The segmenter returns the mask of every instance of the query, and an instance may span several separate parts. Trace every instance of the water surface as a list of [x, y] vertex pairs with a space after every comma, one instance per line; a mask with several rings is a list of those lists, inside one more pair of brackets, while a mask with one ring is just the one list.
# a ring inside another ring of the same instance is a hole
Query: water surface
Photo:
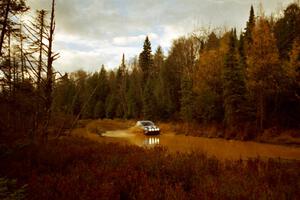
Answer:
[[128, 130], [120, 130], [118, 131], [109, 131], [103, 134], [104, 139], [106, 138], [110, 141], [117, 142], [121, 142], [135, 145], [143, 147], [150, 148], [156, 146], [161, 146], [166, 147], [169, 151], [174, 152], [201, 152], [205, 153], [210, 156], [215, 156], [219, 159], [223, 160], [228, 159], [232, 160], [254, 158], [259, 157], [263, 159], [266, 158], [272, 158], [291, 159], [300, 160], [300, 148], [287, 146], [268, 144], [246, 141], [240, 141], [220, 139], [213, 139], [200, 137], [196, 137], [181, 135], [177, 135], [172, 133], [157, 135], [159, 136], [146, 136], [141, 133], [133, 133]]

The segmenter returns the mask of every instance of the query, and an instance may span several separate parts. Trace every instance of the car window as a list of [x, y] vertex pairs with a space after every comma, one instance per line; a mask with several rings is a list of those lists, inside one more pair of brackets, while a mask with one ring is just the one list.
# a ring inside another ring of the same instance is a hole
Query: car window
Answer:
[[144, 126], [153, 126], [154, 124], [154, 123], [149, 121], [145, 121], [140, 123]]

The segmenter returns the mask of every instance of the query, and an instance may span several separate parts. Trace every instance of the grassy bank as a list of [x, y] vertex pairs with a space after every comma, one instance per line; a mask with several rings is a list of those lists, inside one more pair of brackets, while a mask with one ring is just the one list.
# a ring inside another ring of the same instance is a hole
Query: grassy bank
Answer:
[[[202, 124], [194, 123], [172, 122], [158, 122], [159, 127], [160, 127], [162, 134], [174, 133], [178, 134], [182, 134], [191, 136], [213, 138], [219, 138], [239, 140], [250, 140], [258, 142], [266, 143], [283, 145], [294, 146], [300, 147], [300, 130], [287, 130], [276, 128], [270, 128], [263, 131], [264, 132], [257, 133], [256, 130], [250, 128], [244, 127], [244, 129], [226, 130], [222, 125], [218, 124]], [[135, 125], [136, 121], [134, 120], [125, 120], [119, 119], [115, 120], [106, 119], [102, 120], [80, 120], [77, 126], [76, 131], [86, 134], [91, 133], [100, 135], [105, 132], [108, 131], [120, 130], [129, 129], [129, 131], [133, 131], [131, 128]]]
[[164, 132], [173, 132], [177, 134], [183, 134], [191, 136], [201, 137], [230, 139], [239, 140], [250, 140], [265, 143], [299, 146], [300, 148], [300, 130], [292, 129], [294, 130], [280, 129], [275, 127], [267, 129], [261, 132], [258, 132], [254, 129], [250, 127], [245, 127], [237, 129], [231, 130], [225, 129], [222, 125], [214, 123], [214, 124], [183, 123], [181, 122], [170, 122], [166, 123], [159, 123], [163, 133]]
[[[295, 199], [300, 196], [300, 162], [275, 160], [263, 161], [257, 159], [245, 161], [233, 161], [221, 162], [214, 158], [210, 158], [205, 155], [196, 153], [188, 154], [169, 154], [165, 149], [159, 148], [148, 150], [139, 147], [95, 142], [74, 137], [66, 137], [59, 140], [53, 140], [44, 146], [34, 145], [11, 148], [1, 148], [0, 166], [0, 177], [5, 177], [6, 180], [18, 180], [13, 187], [7, 186], [7, 194], [12, 194], [21, 190], [22, 194], [28, 199], [161, 199], [291, 199]], [[25, 189], [21, 187], [26, 185]]]

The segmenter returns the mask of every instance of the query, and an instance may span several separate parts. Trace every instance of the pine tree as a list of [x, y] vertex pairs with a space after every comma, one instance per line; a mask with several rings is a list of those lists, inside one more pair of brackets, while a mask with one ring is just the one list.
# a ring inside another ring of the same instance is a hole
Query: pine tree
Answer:
[[276, 36], [277, 45], [280, 55], [282, 59], [288, 60], [290, 50], [292, 49], [293, 44], [296, 39], [300, 39], [300, 7], [295, 3], [290, 5], [286, 8], [284, 12], [284, 16], [277, 21], [274, 28], [275, 38]]
[[60, 81], [55, 84], [53, 95], [54, 96], [52, 109], [56, 112], [60, 113], [61, 112], [65, 113], [66, 114], [74, 114], [73, 111], [73, 107], [74, 107], [72, 103], [74, 98], [75, 98], [76, 92], [75, 88], [75, 84], [69, 77], [67, 73], [60, 79]]
[[193, 88], [193, 84], [192, 80], [185, 76], [185, 77], [182, 78], [181, 83], [181, 97], [180, 101], [181, 105], [180, 110], [181, 117], [184, 121], [188, 122], [192, 122], [192, 121], [194, 117], [194, 109], [195, 105], [194, 104], [195, 102]]
[[219, 46], [219, 40], [215, 33], [213, 31], [208, 37], [208, 39], [206, 45], [207, 50], [217, 49]]
[[225, 122], [228, 127], [233, 127], [236, 123], [237, 125], [241, 122], [241, 118], [246, 114], [242, 111], [245, 103], [245, 95], [246, 91], [245, 82], [244, 72], [238, 60], [237, 49], [237, 42], [236, 33], [233, 31], [231, 31], [229, 43], [229, 49], [226, 55], [224, 68], [223, 71], [223, 83], [224, 91], [223, 89], [224, 100]]
[[127, 107], [128, 109], [126, 114], [126, 118], [134, 118], [136, 119], [142, 116], [142, 87], [141, 89], [142, 79], [141, 74], [138, 68], [137, 63], [135, 61], [132, 72], [129, 77], [129, 87], [127, 93]]
[[148, 36], [147, 36], [144, 42], [143, 49], [139, 57], [139, 65], [143, 73], [143, 81], [145, 84], [150, 76], [150, 74], [152, 69], [151, 68], [153, 64], [151, 52], [152, 52], [151, 48], [151, 44], [149, 39]]
[[156, 107], [157, 112], [157, 116], [161, 116], [162, 114], [161, 112], [164, 108], [162, 101], [162, 96], [164, 96], [165, 95], [163, 91], [163, 83], [161, 77], [161, 71], [163, 67], [164, 63], [164, 55], [161, 46], [158, 46], [158, 47], [154, 55], [153, 64], [153, 76], [152, 74], [154, 87], [153, 90], [153, 95], [154, 93], [157, 109]]
[[155, 78], [154, 74], [155, 74], [153, 66], [154, 66], [151, 52], [152, 52], [151, 48], [151, 44], [149, 40], [148, 35], [145, 40], [142, 53], [140, 54], [139, 61], [139, 65], [141, 70], [143, 74], [142, 83], [144, 84], [143, 91], [143, 111], [144, 117], [148, 118], [149, 119], [154, 118], [156, 114], [156, 102], [154, 94], [155, 82]]
[[106, 118], [112, 119], [116, 117], [116, 112], [118, 103], [117, 86], [117, 81], [115, 73], [112, 70], [109, 74], [109, 79], [108, 77], [109, 85], [109, 93], [107, 99], [106, 97], [105, 106]]
[[161, 47], [162, 46], [158, 46], [158, 47], [154, 55], [153, 64], [153, 77], [157, 77], [162, 66], [163, 66], [164, 60], [164, 56], [163, 51]]
[[109, 86], [107, 78], [107, 72], [105, 69], [104, 65], [102, 65], [101, 68], [99, 75], [98, 73], [96, 89], [94, 96], [95, 100], [95, 106], [93, 116], [95, 118], [101, 118], [101, 119], [105, 118], [105, 103], [109, 92]]
[[172, 94], [173, 88], [177, 86], [171, 83], [173, 83], [172, 77], [173, 79], [174, 77], [174, 72], [172, 69], [171, 64], [167, 61], [170, 59], [167, 59], [165, 64], [162, 67], [159, 74], [159, 79], [160, 91], [161, 93], [159, 101], [158, 100], [159, 115], [161, 119], [167, 119], [171, 117], [171, 116], [174, 112], [176, 108], [174, 99]]
[[246, 26], [244, 35], [245, 41], [247, 46], [251, 45], [253, 41], [253, 38], [252, 33], [255, 26], [255, 16], [253, 7], [251, 4], [250, 14], [249, 19]]
[[96, 94], [98, 97], [97, 99], [103, 102], [105, 102], [109, 92], [109, 85], [108, 81], [107, 72], [103, 64], [102, 66], [99, 74], [98, 81], [98, 89], [96, 93]]
[[157, 106], [155, 98], [153, 92], [153, 79], [148, 79], [147, 83], [146, 84], [145, 88], [143, 92], [143, 114], [145, 119], [154, 119], [156, 118], [157, 110], [156, 111]]
[[117, 117], [121, 118], [125, 117], [125, 115], [127, 112], [126, 91], [127, 93], [127, 71], [125, 61], [125, 56], [123, 53], [121, 64], [117, 71], [116, 82], [117, 80], [117, 94], [119, 97], [119, 102], [117, 110]]
[[246, 69], [246, 61], [245, 46], [245, 41], [244, 36], [245, 35], [241, 34], [240, 35], [238, 46], [238, 51], [240, 59], [241, 65], [245, 67]]

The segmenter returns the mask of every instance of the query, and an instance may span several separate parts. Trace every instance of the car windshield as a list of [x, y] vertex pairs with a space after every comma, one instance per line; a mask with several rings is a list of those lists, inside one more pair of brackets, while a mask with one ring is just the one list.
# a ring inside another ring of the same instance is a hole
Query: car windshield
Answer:
[[143, 121], [140, 123], [144, 126], [153, 126], [155, 124], [153, 122], [147, 121]]

